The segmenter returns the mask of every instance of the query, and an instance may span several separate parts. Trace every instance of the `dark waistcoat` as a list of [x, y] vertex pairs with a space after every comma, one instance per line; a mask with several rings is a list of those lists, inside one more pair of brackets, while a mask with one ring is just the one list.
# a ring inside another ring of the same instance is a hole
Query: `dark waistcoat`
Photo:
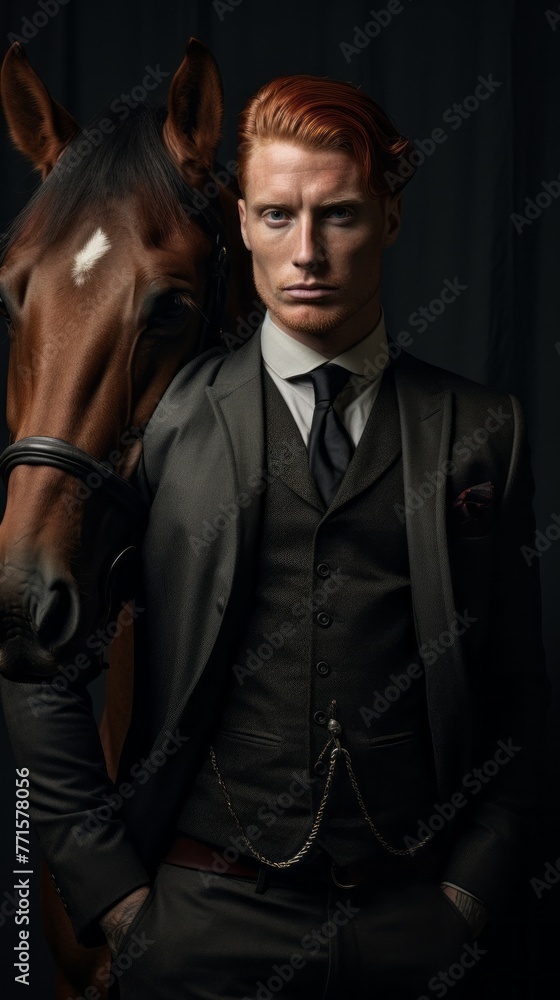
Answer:
[[[392, 371], [386, 370], [375, 405], [333, 503], [326, 511], [308, 469], [307, 452], [294, 419], [275, 384], [263, 367], [268, 471], [253, 605], [240, 643], [231, 653], [231, 675], [223, 710], [211, 738], [217, 764], [243, 830], [261, 854], [273, 861], [288, 859], [302, 847], [310, 831], [324, 790], [331, 749], [328, 721], [333, 712], [342, 728], [340, 743], [350, 751], [353, 770], [367, 810], [383, 838], [401, 850], [405, 835], [413, 835], [435, 793], [432, 754], [426, 715], [424, 680], [414, 632], [406, 535], [396, 509], [404, 503], [399, 413]], [[385, 854], [360, 809], [342, 755], [338, 756], [325, 815], [310, 857], [320, 845], [340, 865], [362, 857]], [[233, 844], [246, 854], [208, 754], [186, 796], [178, 827], [183, 833], [226, 849]]]

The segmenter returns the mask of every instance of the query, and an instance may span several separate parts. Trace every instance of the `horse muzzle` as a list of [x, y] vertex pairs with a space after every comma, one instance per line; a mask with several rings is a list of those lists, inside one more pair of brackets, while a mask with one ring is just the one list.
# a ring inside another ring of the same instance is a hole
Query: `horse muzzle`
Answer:
[[[140, 537], [147, 520], [148, 504], [136, 489], [107, 465], [66, 441], [48, 437], [29, 437], [11, 444], [0, 456], [0, 473], [7, 484], [11, 472], [18, 465], [41, 465], [59, 469], [83, 482], [103, 506], [105, 527], [114, 516], [105, 506], [115, 508], [120, 517], [113, 521], [109, 537], [105, 538], [109, 552], [98, 569], [97, 586], [92, 593], [85, 593], [88, 614], [84, 615], [83, 600], [84, 588], [78, 584], [70, 567], [62, 568], [56, 552], [28, 554], [17, 560], [17, 565], [6, 563], [0, 586], [0, 673], [17, 680], [29, 680], [56, 675], [64, 659], [88, 648], [87, 631], [114, 612], [137, 591], [139, 573], [136, 540]], [[89, 544], [103, 545], [103, 538], [97, 544], [93, 536], [94, 528], [88, 520]], [[77, 570], [87, 557], [82, 554], [77, 561]], [[90, 579], [93, 573], [86, 564], [85, 576]], [[93, 621], [92, 608], [97, 616]]]

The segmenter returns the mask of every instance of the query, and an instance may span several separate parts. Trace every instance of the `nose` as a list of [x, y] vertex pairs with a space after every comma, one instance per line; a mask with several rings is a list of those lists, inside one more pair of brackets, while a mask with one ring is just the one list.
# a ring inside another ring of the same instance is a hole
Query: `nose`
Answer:
[[292, 262], [296, 267], [311, 271], [316, 269], [326, 258], [326, 249], [319, 232], [318, 227], [313, 219], [302, 218], [295, 230], [295, 243]]
[[40, 574], [43, 578], [38, 578], [30, 585], [28, 613], [31, 626], [40, 645], [54, 653], [68, 643], [73, 637], [78, 627], [80, 616], [80, 603], [77, 587], [73, 580], [57, 575]]

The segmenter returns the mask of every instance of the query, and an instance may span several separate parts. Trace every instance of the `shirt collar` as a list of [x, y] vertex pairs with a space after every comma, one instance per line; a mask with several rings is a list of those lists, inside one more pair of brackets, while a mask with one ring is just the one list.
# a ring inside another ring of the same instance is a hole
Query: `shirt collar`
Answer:
[[302, 343], [280, 329], [272, 320], [267, 310], [262, 326], [261, 337], [261, 349], [263, 360], [278, 376], [284, 379], [302, 375], [330, 360], [355, 374], [371, 379], [380, 375], [385, 368], [388, 358], [387, 338], [383, 310], [377, 324], [367, 336], [337, 357], [332, 359], [328, 359], [315, 350]]

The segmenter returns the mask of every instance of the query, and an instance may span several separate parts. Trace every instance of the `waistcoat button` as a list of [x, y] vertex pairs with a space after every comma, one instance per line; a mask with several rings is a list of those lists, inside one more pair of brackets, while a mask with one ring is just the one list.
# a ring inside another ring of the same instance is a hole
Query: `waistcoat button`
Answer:
[[315, 712], [313, 718], [316, 724], [321, 725], [325, 725], [327, 720], [326, 712], [320, 710]]
[[315, 669], [319, 675], [323, 676], [327, 676], [330, 672], [330, 668], [326, 661], [319, 661], [316, 665]]
[[318, 761], [314, 766], [314, 771], [318, 776], [322, 776], [326, 774], [327, 770], [327, 765], [322, 761]]
[[332, 620], [330, 615], [325, 612], [317, 612], [316, 619], [317, 623], [323, 627], [327, 627], [331, 624]]
[[318, 575], [322, 577], [327, 577], [330, 573], [330, 567], [325, 563], [319, 563], [316, 568]]

